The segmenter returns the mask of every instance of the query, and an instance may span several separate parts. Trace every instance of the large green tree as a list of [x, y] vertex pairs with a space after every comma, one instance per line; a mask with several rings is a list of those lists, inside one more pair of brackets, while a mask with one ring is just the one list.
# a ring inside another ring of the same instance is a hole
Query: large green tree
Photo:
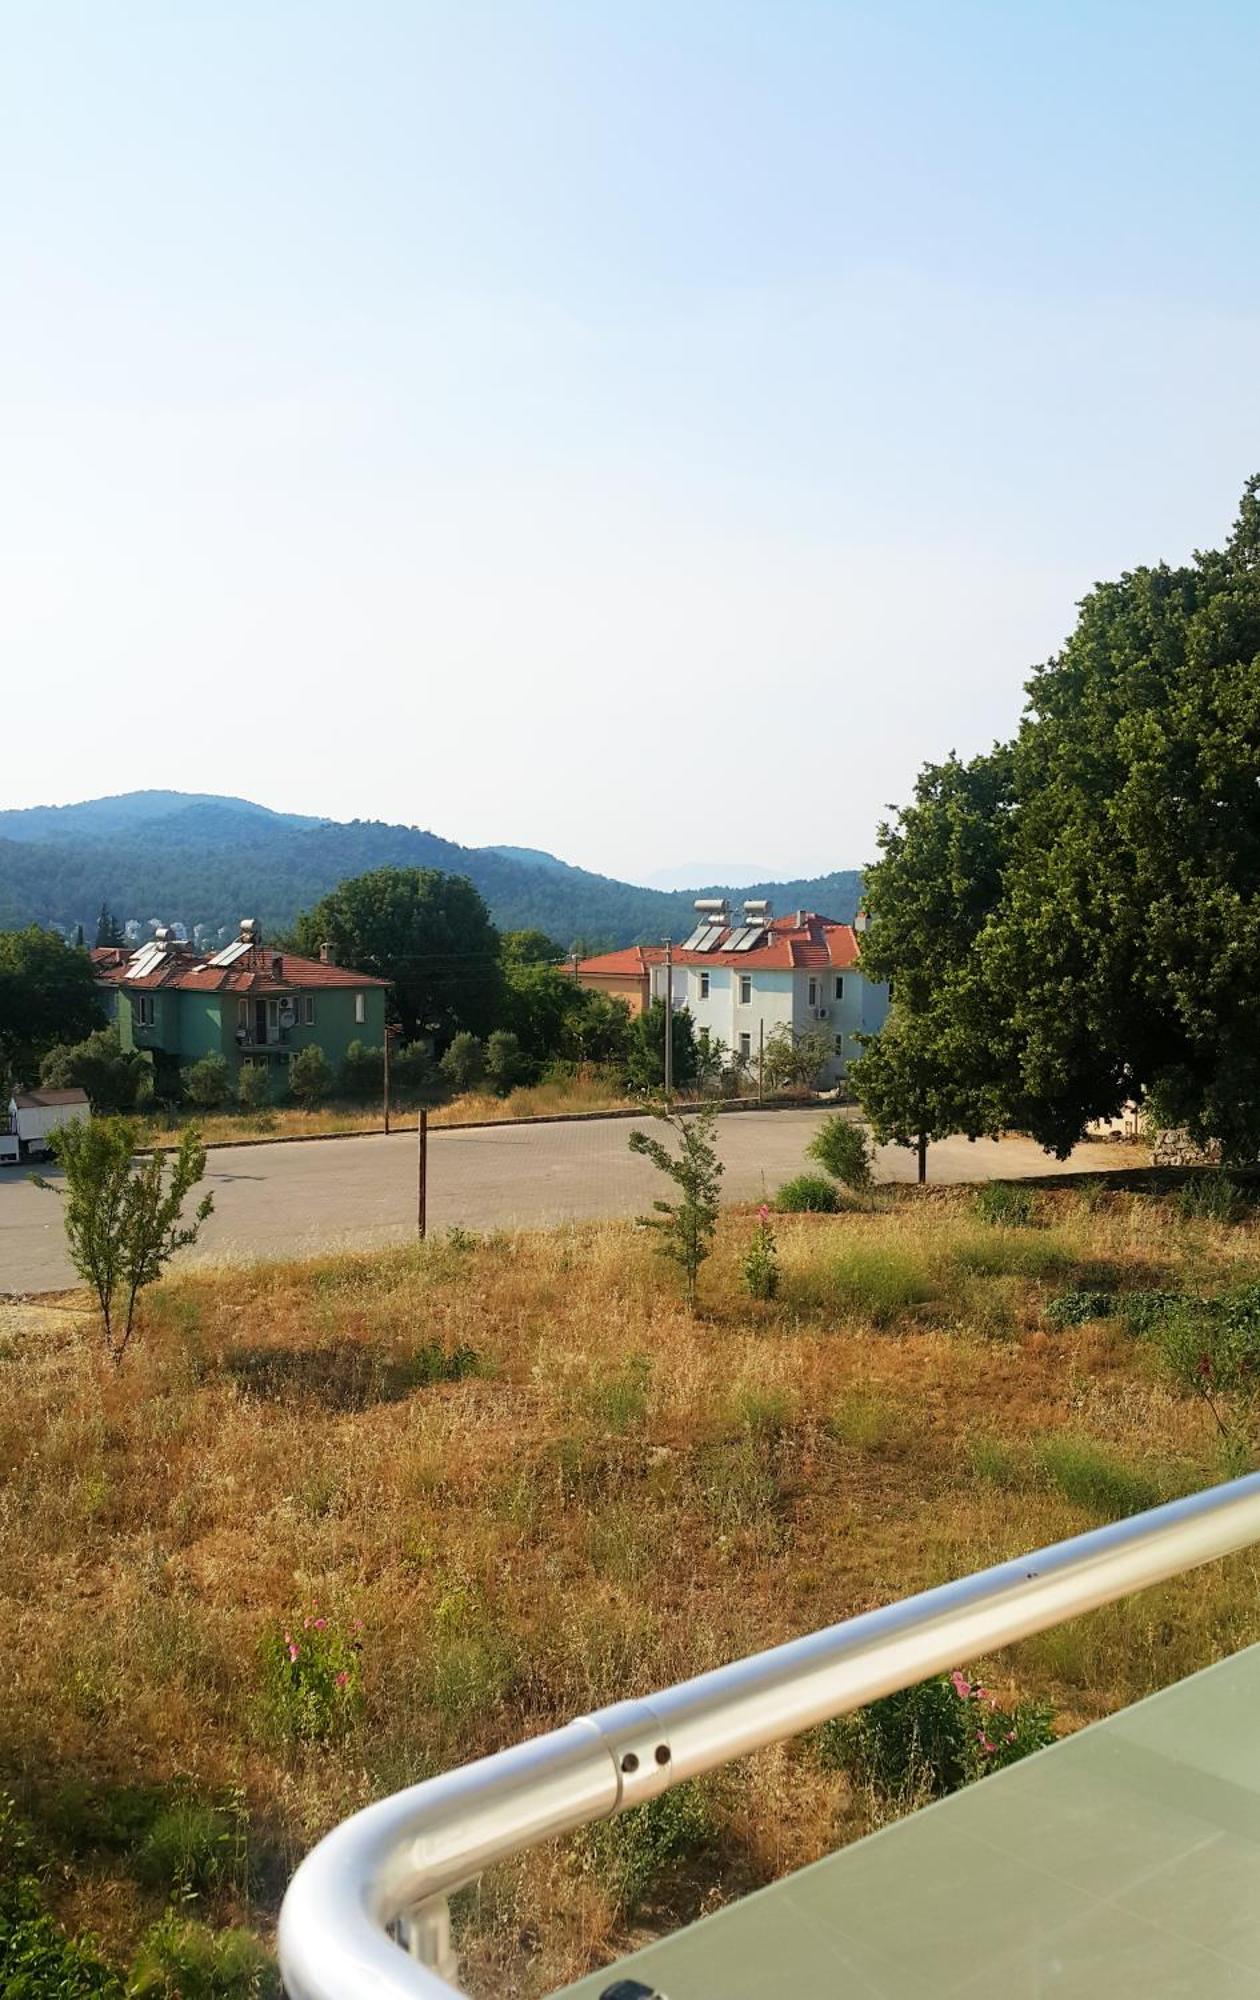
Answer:
[[[972, 1133], [1016, 1125], [1062, 1156], [1093, 1118], [1112, 1116], [1128, 1098], [1157, 1094], [1168, 1112], [1240, 1158], [1260, 1151], [1260, 480], [1251, 480], [1228, 544], [1183, 566], [1142, 568], [1091, 591], [1062, 653], [1034, 673], [1017, 739], [967, 766], [952, 760], [923, 774], [913, 804], [881, 836], [882, 856], [866, 878], [872, 922], [863, 969], [893, 981], [908, 1093], [930, 1074], [952, 1091], [947, 1114]], [[870, 1055], [855, 1068], [856, 1087], [888, 1116], [891, 1062]]]
[[500, 1022], [502, 983], [498, 936], [481, 896], [466, 878], [429, 869], [381, 868], [347, 880], [297, 920], [292, 937], [295, 950], [315, 956], [321, 944], [329, 943], [336, 962], [390, 981], [389, 1007], [408, 1042], [428, 1033], [445, 1043], [461, 1029], [483, 1036]]
[[34, 1082], [42, 1055], [57, 1044], [79, 1042], [105, 1021], [88, 954], [67, 944], [60, 935], [33, 925], [18, 931], [0, 932], [0, 1074], [15, 1082]]

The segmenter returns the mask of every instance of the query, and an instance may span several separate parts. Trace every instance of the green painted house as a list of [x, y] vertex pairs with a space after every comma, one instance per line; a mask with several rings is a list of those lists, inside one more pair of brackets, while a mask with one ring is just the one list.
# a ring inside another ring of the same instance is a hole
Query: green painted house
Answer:
[[234, 942], [211, 957], [201, 955], [160, 927], [152, 941], [133, 949], [96, 949], [92, 956], [98, 985], [124, 1048], [145, 1051], [183, 1067], [212, 1052], [224, 1055], [234, 1071], [246, 1063], [270, 1067], [274, 1095], [285, 1093], [287, 1065], [302, 1048], [317, 1044], [336, 1070], [354, 1040], [379, 1049], [384, 1042], [386, 981], [333, 964], [325, 947], [317, 960], [266, 947], [255, 922], [245, 919]]

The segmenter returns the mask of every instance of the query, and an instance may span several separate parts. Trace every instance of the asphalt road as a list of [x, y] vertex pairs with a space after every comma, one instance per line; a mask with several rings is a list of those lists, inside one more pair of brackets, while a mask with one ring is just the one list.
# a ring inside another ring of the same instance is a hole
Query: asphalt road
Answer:
[[[211, 1150], [207, 1178], [216, 1209], [189, 1259], [213, 1263], [308, 1256], [324, 1251], [411, 1241], [416, 1229], [417, 1149], [415, 1131], [303, 1143], [274, 1143]], [[527, 1227], [642, 1212], [661, 1190], [657, 1172], [627, 1148], [629, 1132], [651, 1120], [609, 1120], [435, 1131], [429, 1134], [429, 1230]], [[21, 1294], [60, 1289], [75, 1281], [64, 1248], [59, 1201], [33, 1186], [25, 1169], [0, 1168], [0, 1293]], [[809, 1164], [804, 1148], [824, 1113], [812, 1109], [725, 1114], [717, 1124], [727, 1201], [754, 1200]], [[1026, 1140], [978, 1141], [955, 1139], [930, 1147], [929, 1178], [937, 1183], [1025, 1177], [1063, 1172], [1063, 1166]], [[1102, 1143], [1081, 1148], [1068, 1167], [1091, 1170], [1131, 1164], [1131, 1155]], [[877, 1153], [877, 1175], [883, 1180], [913, 1180], [915, 1155], [891, 1146]]]

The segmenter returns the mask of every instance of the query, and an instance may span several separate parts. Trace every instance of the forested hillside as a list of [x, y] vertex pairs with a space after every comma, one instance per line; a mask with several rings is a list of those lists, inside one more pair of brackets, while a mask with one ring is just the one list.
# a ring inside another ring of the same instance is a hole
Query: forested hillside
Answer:
[[[240, 800], [147, 792], [75, 806], [0, 813], [0, 928], [32, 922], [69, 927], [82, 923], [90, 937], [102, 902], [117, 915], [220, 928], [250, 913], [273, 933], [347, 877], [384, 865], [431, 867], [470, 876], [502, 929], [538, 927], [564, 944], [617, 945], [690, 929], [692, 895], [716, 892], [712, 884], [676, 894], [649, 890], [518, 850], [467, 848], [420, 829], [371, 821], [340, 823], [280, 814]], [[740, 885], [738, 894], [769, 896], [779, 909], [806, 905], [843, 920], [855, 912], [860, 874], [851, 868], [813, 879]]]

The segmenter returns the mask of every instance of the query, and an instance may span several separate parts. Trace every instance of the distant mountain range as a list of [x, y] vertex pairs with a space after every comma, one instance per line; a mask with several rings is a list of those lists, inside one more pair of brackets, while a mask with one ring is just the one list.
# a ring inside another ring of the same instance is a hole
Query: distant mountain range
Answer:
[[768, 896], [778, 912], [804, 906], [845, 921], [856, 911], [861, 873], [851, 869], [788, 882], [703, 885], [674, 892], [645, 888], [576, 868], [540, 850], [509, 846], [467, 848], [420, 829], [374, 821], [341, 822], [278, 812], [238, 798], [147, 789], [67, 806], [0, 811], [0, 929], [37, 921], [69, 931], [82, 922], [90, 942], [102, 901], [121, 919], [169, 921], [216, 932], [251, 914], [273, 935], [344, 878], [384, 865], [428, 867], [471, 877], [501, 929], [539, 927], [566, 947], [577, 938], [595, 948], [683, 935], [692, 927], [692, 900], [696, 895]]

